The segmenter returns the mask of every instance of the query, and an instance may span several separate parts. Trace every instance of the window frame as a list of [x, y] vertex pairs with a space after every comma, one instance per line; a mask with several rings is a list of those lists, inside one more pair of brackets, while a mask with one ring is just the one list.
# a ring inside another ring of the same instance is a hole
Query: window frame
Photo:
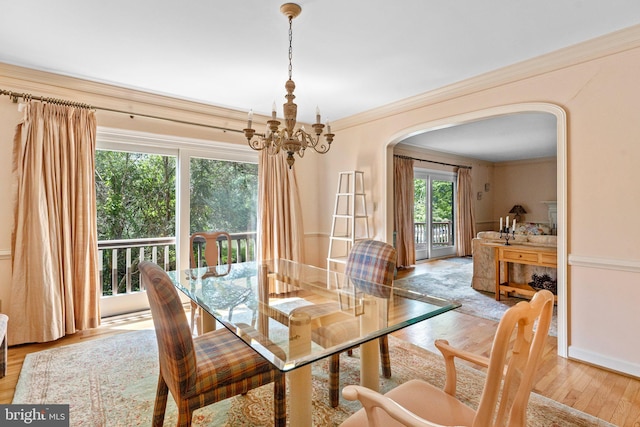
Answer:
[[[178, 136], [104, 127], [98, 126], [96, 136], [96, 149], [118, 151], [123, 151], [172, 156], [176, 156], [176, 213], [175, 217], [176, 259], [177, 268], [181, 270], [189, 267], [190, 196], [190, 164], [191, 158], [197, 158], [258, 164], [259, 154], [248, 146], [234, 143], [200, 139]], [[137, 301], [137, 305], [144, 303], [148, 304], [145, 293], [140, 293], [145, 301]], [[103, 307], [103, 312], [112, 313], [114, 308]]]

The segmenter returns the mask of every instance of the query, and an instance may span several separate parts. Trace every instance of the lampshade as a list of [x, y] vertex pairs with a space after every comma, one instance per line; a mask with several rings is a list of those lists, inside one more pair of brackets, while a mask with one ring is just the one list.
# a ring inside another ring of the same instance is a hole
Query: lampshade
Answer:
[[509, 212], [510, 213], [518, 215], [526, 214], [527, 213], [525, 209], [520, 205], [514, 205]]

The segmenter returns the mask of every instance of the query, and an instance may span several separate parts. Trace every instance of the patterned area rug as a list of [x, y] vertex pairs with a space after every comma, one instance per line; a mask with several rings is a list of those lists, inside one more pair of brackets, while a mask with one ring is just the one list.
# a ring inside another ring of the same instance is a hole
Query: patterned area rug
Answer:
[[[471, 285], [473, 273], [473, 260], [469, 257], [429, 261], [428, 266], [428, 272], [423, 274], [400, 279], [394, 281], [394, 286], [460, 302], [461, 306], [457, 311], [478, 317], [499, 321], [507, 309], [524, 299], [519, 298], [502, 296], [500, 301], [496, 301], [494, 293], [475, 290]], [[549, 334], [557, 337], [557, 307], [554, 307], [554, 314]]]
[[[70, 404], [70, 420], [72, 426], [149, 426], [151, 421], [158, 370], [156, 336], [152, 330], [142, 330], [43, 351], [27, 355], [18, 382], [13, 403], [48, 404]], [[272, 426], [272, 384], [251, 391], [245, 396], [237, 396], [199, 410], [194, 413], [194, 425], [207, 426]], [[442, 357], [390, 336], [390, 351], [392, 363], [392, 379], [381, 379], [381, 389], [385, 391], [412, 378], [421, 378], [439, 387], [444, 384], [444, 367]], [[528, 412], [529, 426], [609, 426], [612, 425], [533, 393], [531, 397]], [[337, 426], [359, 407], [359, 403], [341, 399], [339, 407], [333, 409], [328, 406], [327, 381], [327, 362], [313, 363], [313, 426]], [[476, 405], [483, 386], [483, 372], [462, 366], [460, 370], [458, 393], [460, 398], [471, 406]], [[341, 371], [341, 385], [359, 383], [359, 358], [356, 350], [353, 357], [342, 354]], [[171, 397], [168, 402], [165, 426], [175, 425], [177, 411]]]

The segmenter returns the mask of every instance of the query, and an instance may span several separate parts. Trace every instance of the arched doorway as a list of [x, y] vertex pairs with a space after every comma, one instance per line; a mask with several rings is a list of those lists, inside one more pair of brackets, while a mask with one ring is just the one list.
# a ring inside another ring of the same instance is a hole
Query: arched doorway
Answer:
[[387, 146], [386, 155], [387, 175], [386, 197], [387, 203], [386, 228], [388, 241], [392, 241], [393, 228], [393, 150], [394, 146], [407, 137], [432, 129], [454, 126], [493, 117], [526, 112], [544, 112], [554, 115], [556, 119], [556, 137], [557, 145], [556, 149], [557, 167], [557, 246], [558, 266], [557, 276], [558, 284], [558, 354], [563, 357], [567, 357], [568, 353], [567, 312], [567, 289], [566, 272], [567, 268], [566, 227], [566, 185], [567, 161], [566, 157], [567, 133], [566, 113], [562, 108], [554, 104], [542, 103], [520, 103], [494, 107], [423, 123], [411, 127], [396, 133]]

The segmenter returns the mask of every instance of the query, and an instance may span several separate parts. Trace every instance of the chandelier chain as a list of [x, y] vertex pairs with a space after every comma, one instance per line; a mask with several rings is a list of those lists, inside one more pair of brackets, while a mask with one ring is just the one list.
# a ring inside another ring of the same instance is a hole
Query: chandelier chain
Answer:
[[288, 70], [289, 76], [289, 80], [292, 80], [292, 22], [293, 18], [289, 16], [289, 48], [288, 55], [289, 63]]

